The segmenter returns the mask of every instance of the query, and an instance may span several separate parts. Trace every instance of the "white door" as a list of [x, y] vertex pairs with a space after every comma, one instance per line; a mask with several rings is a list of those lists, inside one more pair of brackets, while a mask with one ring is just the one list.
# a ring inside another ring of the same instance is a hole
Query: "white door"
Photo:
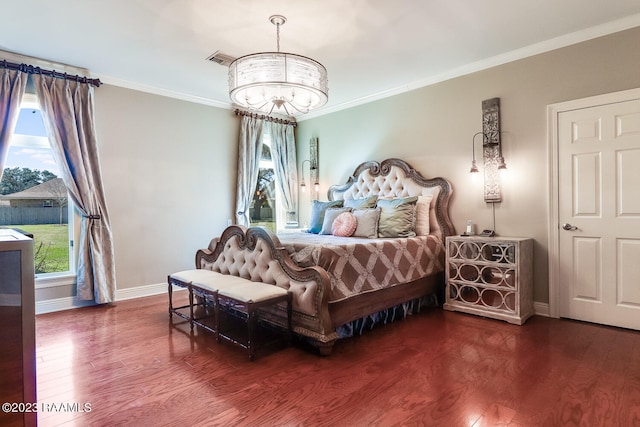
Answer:
[[636, 99], [558, 113], [558, 165], [559, 263], [559, 316], [568, 318], [640, 330], [640, 100]]

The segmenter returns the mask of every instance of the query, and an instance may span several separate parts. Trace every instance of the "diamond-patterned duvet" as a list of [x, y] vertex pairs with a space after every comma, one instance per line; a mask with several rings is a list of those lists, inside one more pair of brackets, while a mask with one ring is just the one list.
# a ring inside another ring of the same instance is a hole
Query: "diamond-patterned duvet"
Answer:
[[329, 274], [331, 281], [330, 302], [338, 301], [360, 293], [390, 287], [402, 283], [409, 282], [444, 270], [444, 247], [442, 241], [436, 236], [420, 236], [408, 238], [382, 238], [374, 239], [320, 235], [305, 233], [284, 233], [277, 236], [296, 263], [302, 267], [317, 266], [324, 268]]

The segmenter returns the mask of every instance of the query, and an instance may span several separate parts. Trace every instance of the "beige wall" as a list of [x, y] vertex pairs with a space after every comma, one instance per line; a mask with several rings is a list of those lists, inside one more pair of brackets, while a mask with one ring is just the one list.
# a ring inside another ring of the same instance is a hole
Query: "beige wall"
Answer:
[[102, 86], [96, 93], [96, 112], [100, 151], [107, 202], [114, 232], [118, 289], [165, 282], [167, 274], [181, 269], [194, 268], [195, 250], [207, 246], [211, 238], [222, 232], [233, 212], [230, 202], [235, 198], [235, 167], [237, 152], [237, 123], [231, 111], [110, 86]]
[[[320, 194], [324, 200], [329, 185], [344, 182], [359, 163], [368, 160], [382, 160], [389, 157], [398, 157], [406, 160], [426, 177], [443, 176], [452, 182], [455, 194], [451, 207], [453, 222], [459, 232], [463, 230], [467, 219], [472, 219], [479, 229], [492, 228], [492, 210], [483, 200], [481, 181], [473, 182], [469, 173], [473, 134], [481, 130], [481, 100], [500, 97], [503, 138], [503, 152], [508, 168], [508, 175], [503, 184], [503, 203], [496, 205], [496, 232], [504, 236], [528, 236], [535, 239], [535, 302], [548, 303], [547, 220], [549, 190], [546, 107], [550, 104], [611, 92], [640, 87], [640, 56], [636, 47], [640, 44], [640, 27], [454, 79], [368, 104], [301, 122], [297, 130], [300, 162], [308, 157], [308, 142], [311, 137], [319, 137]], [[309, 220], [309, 195], [301, 194], [301, 224]]]
[[[108, 85], [104, 85], [95, 90], [95, 107], [99, 149], [107, 203], [114, 235], [117, 286], [118, 290], [166, 282], [167, 274], [183, 269], [193, 268], [196, 250], [207, 246], [211, 238], [220, 234], [233, 214], [232, 202], [235, 197], [235, 167], [237, 160], [237, 120], [231, 111]], [[38, 289], [38, 301], [68, 297], [75, 294], [73, 286]]]

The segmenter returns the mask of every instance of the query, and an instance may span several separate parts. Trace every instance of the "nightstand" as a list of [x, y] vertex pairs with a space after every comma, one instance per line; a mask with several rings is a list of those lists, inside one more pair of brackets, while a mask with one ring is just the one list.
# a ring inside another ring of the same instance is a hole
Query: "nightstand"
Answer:
[[533, 303], [533, 238], [504, 237], [452, 236], [446, 238], [446, 291], [444, 309], [478, 315], [506, 321], [510, 323], [521, 325], [534, 314]]

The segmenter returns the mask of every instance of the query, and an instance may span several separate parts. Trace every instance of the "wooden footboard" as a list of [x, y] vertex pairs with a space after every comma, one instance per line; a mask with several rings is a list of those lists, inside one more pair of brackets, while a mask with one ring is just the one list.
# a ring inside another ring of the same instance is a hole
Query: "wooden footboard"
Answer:
[[[329, 313], [328, 302], [331, 284], [328, 273], [319, 267], [300, 268], [295, 264], [275, 234], [262, 227], [229, 226], [219, 238], [213, 239], [207, 249], [198, 250], [196, 254], [196, 268], [211, 270], [281, 287], [293, 292], [293, 330], [295, 334], [305, 337], [324, 354], [328, 354], [338, 337]], [[287, 320], [285, 306], [281, 305], [268, 310], [263, 317], [270, 322], [284, 326]]]

